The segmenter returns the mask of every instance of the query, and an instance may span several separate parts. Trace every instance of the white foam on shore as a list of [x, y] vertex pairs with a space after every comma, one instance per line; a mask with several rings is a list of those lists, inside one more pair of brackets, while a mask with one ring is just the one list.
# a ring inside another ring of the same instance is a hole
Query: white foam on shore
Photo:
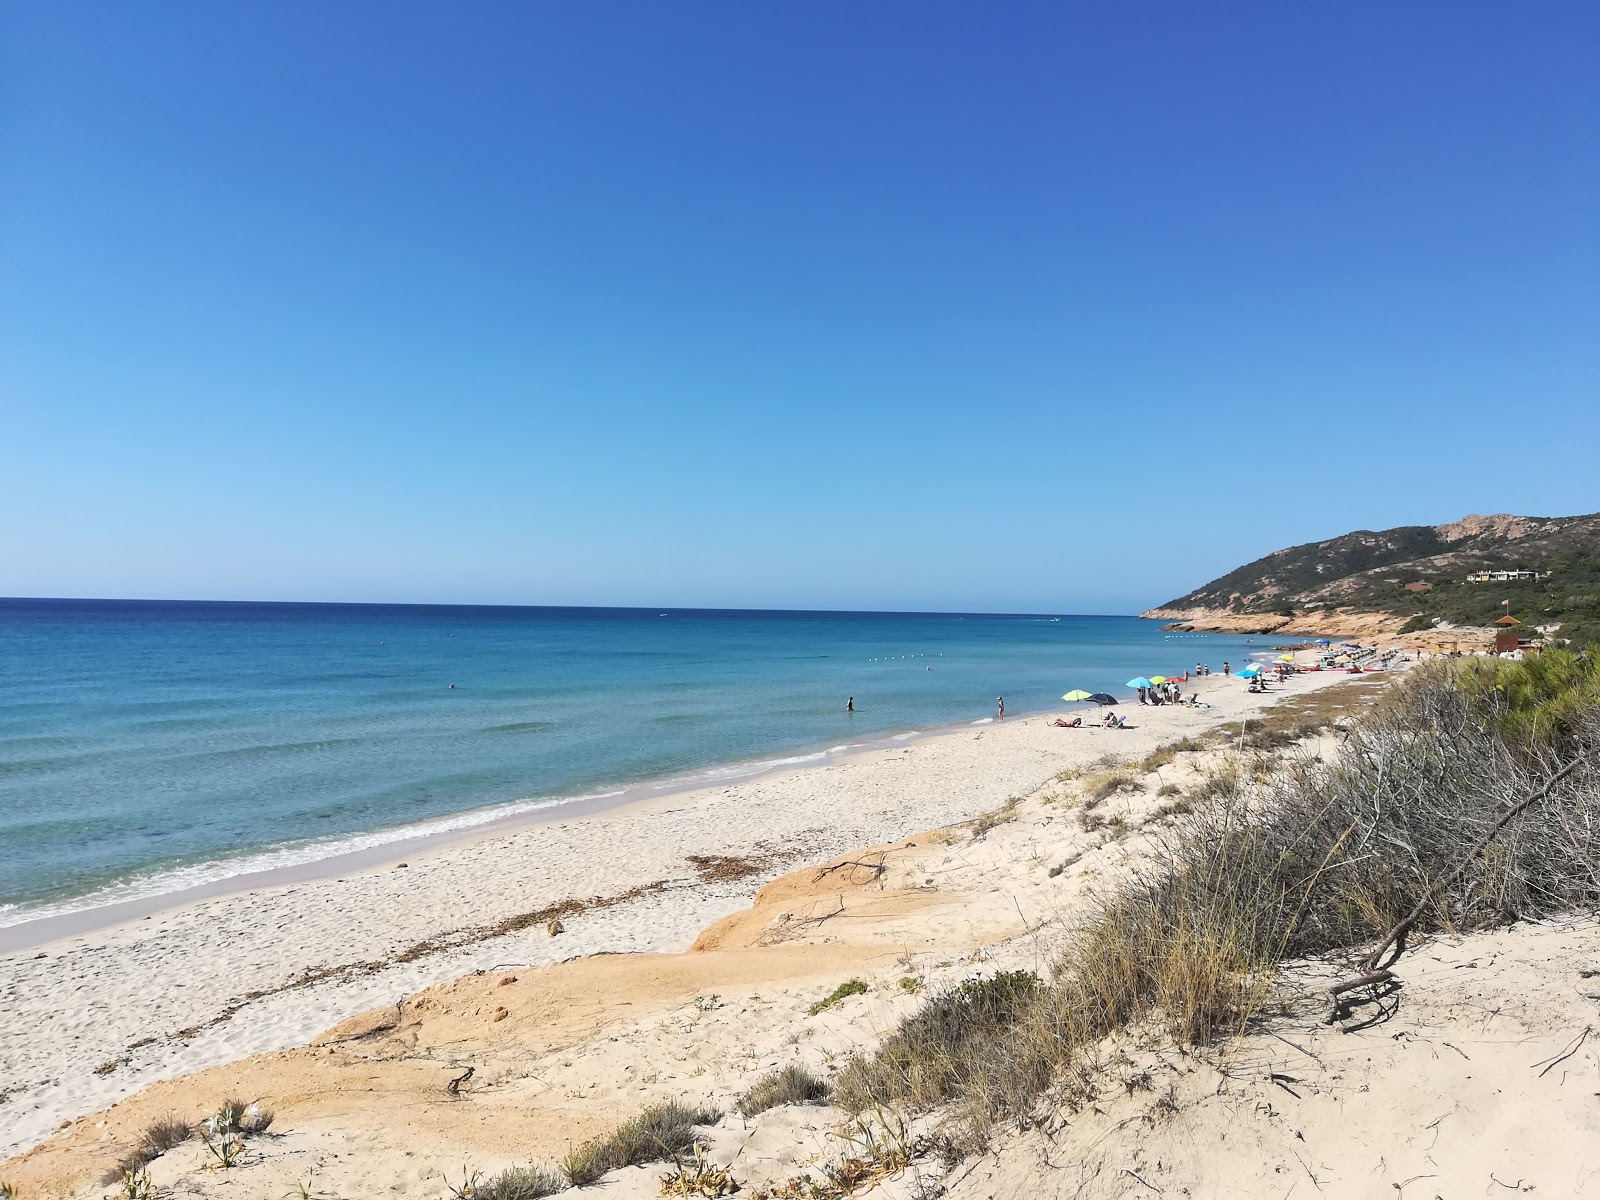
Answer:
[[624, 795], [621, 789], [577, 796], [514, 802], [396, 827], [318, 841], [296, 842], [236, 857], [208, 860], [119, 881], [79, 896], [40, 904], [0, 904], [0, 928], [90, 910], [99, 907], [174, 893], [240, 876], [292, 867], [386, 845], [460, 831], [508, 818], [583, 800], [597, 800]]

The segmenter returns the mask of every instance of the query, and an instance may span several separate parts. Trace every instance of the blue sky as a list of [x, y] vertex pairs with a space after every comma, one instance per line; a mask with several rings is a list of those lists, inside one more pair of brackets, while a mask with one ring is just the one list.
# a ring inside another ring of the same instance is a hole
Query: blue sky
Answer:
[[1348, 531], [1503, 511], [1548, 515], [1600, 510], [1600, 7], [1589, 3], [1224, 4], [58, 4], [0, 6], [0, 594], [1116, 612], [1161, 601], [1273, 548]]

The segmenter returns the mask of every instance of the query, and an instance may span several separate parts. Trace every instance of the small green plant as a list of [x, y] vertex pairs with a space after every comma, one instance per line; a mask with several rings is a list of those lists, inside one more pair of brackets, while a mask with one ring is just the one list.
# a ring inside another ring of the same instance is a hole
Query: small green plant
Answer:
[[161, 1194], [151, 1180], [146, 1169], [141, 1168], [135, 1171], [123, 1170], [121, 1174], [121, 1182], [118, 1200], [158, 1200]]
[[920, 976], [912, 974], [901, 977], [898, 981], [898, 985], [904, 993], [915, 995], [923, 986], [923, 981]]
[[742, 1116], [751, 1117], [778, 1106], [817, 1103], [827, 1099], [830, 1090], [828, 1083], [799, 1064], [790, 1064], [759, 1079], [739, 1100], [737, 1106]]
[[310, 1178], [305, 1181], [296, 1181], [290, 1191], [284, 1194], [281, 1200], [338, 1200], [338, 1198], [330, 1193], [319, 1192], [312, 1188]]
[[707, 996], [697, 996], [693, 1002], [696, 1009], [702, 1013], [709, 1012], [721, 1007], [720, 995], [715, 994]]
[[0, 1200], [19, 1200], [20, 1192], [14, 1184], [6, 1181], [0, 1181]]
[[815, 1016], [852, 995], [864, 994], [869, 990], [865, 980], [855, 978], [840, 984], [827, 996], [811, 1005], [808, 1010], [808, 1015]]
[[461, 1169], [462, 1178], [459, 1184], [452, 1184], [447, 1175], [442, 1175], [446, 1189], [452, 1200], [476, 1200], [479, 1194], [478, 1186], [482, 1176], [481, 1172], [468, 1169], [464, 1164]]

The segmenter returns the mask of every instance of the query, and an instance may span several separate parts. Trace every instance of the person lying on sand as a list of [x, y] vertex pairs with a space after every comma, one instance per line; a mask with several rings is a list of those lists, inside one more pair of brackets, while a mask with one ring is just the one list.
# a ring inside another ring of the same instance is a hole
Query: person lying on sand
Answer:
[[1052, 727], [1069, 728], [1075, 728], [1083, 726], [1083, 720], [1081, 716], [1077, 716], [1070, 721], [1058, 717], [1049, 723]]

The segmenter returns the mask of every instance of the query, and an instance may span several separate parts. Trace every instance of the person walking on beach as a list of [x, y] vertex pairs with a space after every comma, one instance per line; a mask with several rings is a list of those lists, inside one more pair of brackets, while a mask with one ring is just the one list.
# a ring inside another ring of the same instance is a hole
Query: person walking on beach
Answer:
[[1231, 664], [1226, 660], [1223, 665], [1223, 672], [1225, 676], [1231, 676]]
[[1143, 705], [1148, 704], [1147, 691], [1145, 687], [1140, 687], [1137, 689], [1138, 697], [1138, 704]]
[[997, 717], [1003, 720], [1005, 708], [1003, 697], [997, 695]]
[[847, 714], [853, 714], [854, 711], [853, 696], [847, 698], [846, 710]]

